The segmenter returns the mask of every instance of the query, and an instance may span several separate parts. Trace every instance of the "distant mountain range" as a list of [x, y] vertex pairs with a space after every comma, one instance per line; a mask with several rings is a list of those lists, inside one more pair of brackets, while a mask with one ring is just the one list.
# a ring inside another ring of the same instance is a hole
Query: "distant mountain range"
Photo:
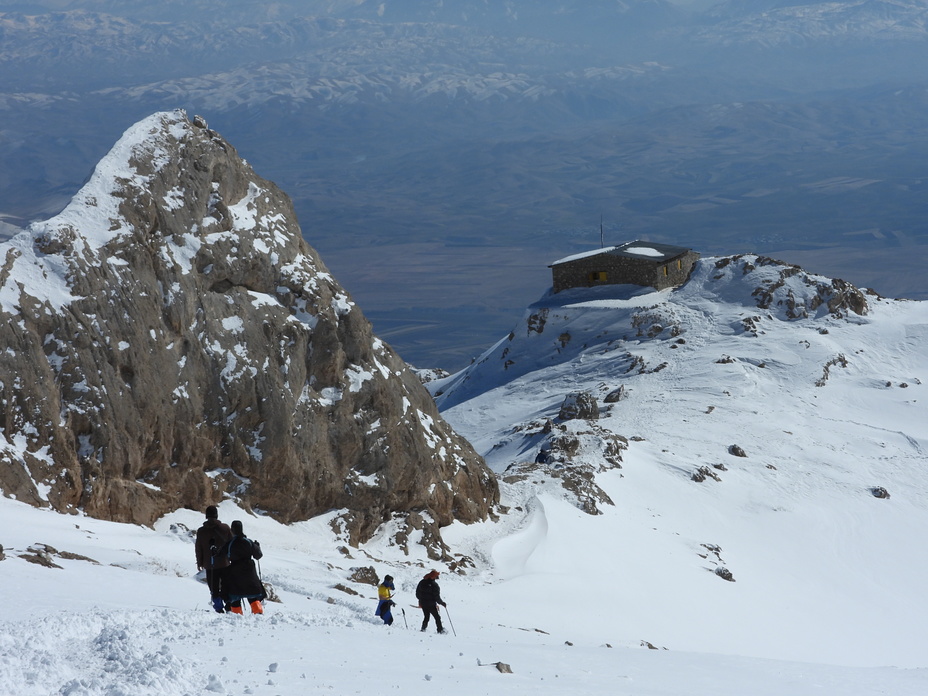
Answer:
[[810, 44], [823, 41], [841, 41], [864, 40], [895, 42], [920, 42], [925, 39], [928, 22], [928, 5], [922, 0], [857, 0], [852, 2], [821, 2], [815, 3], [765, 2], [724, 3], [709, 12], [709, 16], [718, 19], [718, 24], [712, 27], [696, 28], [693, 34], [701, 40], [717, 44], [751, 43], [767, 47], [783, 44]]
[[[642, 236], [719, 253], [750, 246], [878, 287], [883, 293], [925, 297], [919, 271], [925, 258], [924, 104], [928, 73], [925, 2], [723, 3], [701, 13], [663, 2], [282, 2], [260, 8], [244, 2], [127, 2], [42, 0], [9, 6], [0, 15], [0, 219], [18, 225], [59, 211], [124, 128], [155, 111], [180, 107], [203, 115], [236, 143], [246, 157], [291, 194], [305, 233], [366, 305], [375, 324], [413, 363], [459, 367], [506, 330], [517, 310], [544, 288], [549, 260], [598, 243], [600, 218], [611, 241]], [[491, 260], [505, 270], [472, 275]]]

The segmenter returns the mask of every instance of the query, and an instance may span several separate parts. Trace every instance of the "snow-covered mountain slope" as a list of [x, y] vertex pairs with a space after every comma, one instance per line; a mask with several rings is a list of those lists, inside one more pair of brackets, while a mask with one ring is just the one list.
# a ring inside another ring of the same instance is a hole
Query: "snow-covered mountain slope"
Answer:
[[[390, 523], [359, 549], [346, 549], [332, 534], [330, 514], [287, 526], [222, 502], [220, 518], [244, 520], [246, 534], [262, 542], [262, 575], [282, 601], [268, 603], [263, 617], [218, 615], [208, 610], [206, 587], [194, 580], [191, 534], [203, 517], [182, 509], [163, 517], [151, 529], [41, 510], [0, 497], [0, 588], [10, 600], [0, 618], [0, 691], [15, 696], [62, 694], [73, 696], [119, 695], [369, 693], [617, 694], [621, 696], [807, 696], [921, 695], [928, 692], [923, 630], [928, 614], [924, 592], [928, 569], [920, 545], [928, 526], [924, 407], [926, 303], [889, 301], [859, 294], [850, 286], [754, 257], [702, 260], [686, 287], [658, 293], [619, 287], [545, 297], [516, 332], [466, 372], [445, 379], [446, 418], [474, 441], [500, 473], [505, 512], [495, 521], [446, 527], [442, 536], [457, 553], [455, 565], [439, 565], [448, 636], [419, 633], [414, 587], [431, 563], [423, 546], [395, 546]], [[566, 393], [586, 390], [601, 398], [623, 384], [626, 394], [596, 420], [557, 417]], [[396, 623], [388, 630], [374, 617], [375, 589], [363, 581], [365, 569], [397, 579]], [[604, 495], [591, 515], [581, 509], [569, 472], [587, 473]], [[551, 454], [547, 464], [532, 465], [542, 443]]]
[[[428, 383], [452, 425], [472, 441], [504, 483], [503, 503], [532, 510], [529, 524], [516, 536], [493, 547], [521, 557], [498, 568], [511, 592], [527, 591], [528, 577], [556, 566], [545, 587], [545, 595], [569, 599], [552, 603], [548, 616], [577, 617], [601, 632], [619, 625], [637, 635], [664, 635], [677, 648], [864, 664], [922, 664], [920, 631], [928, 616], [924, 590], [928, 567], [918, 545], [928, 530], [928, 411], [926, 407], [928, 304], [886, 300], [793, 267], [750, 256], [700, 260], [688, 284], [674, 291], [657, 292], [618, 286], [550, 294], [531, 308], [517, 329], [461, 373]], [[595, 396], [602, 411], [598, 420], [558, 418], [564, 398], [579, 391]], [[600, 513], [567, 512], [565, 505]], [[548, 462], [535, 463], [543, 449]]]
[[[40, 510], [0, 497], [0, 530], [6, 558], [0, 561], [0, 587], [11, 600], [0, 618], [0, 690], [10, 696], [186, 696], [192, 694], [244, 694], [292, 696], [318, 692], [342, 694], [497, 694], [503, 696], [582, 694], [593, 696], [744, 696], [877, 696], [920, 696], [928, 687], [928, 670], [834, 666], [715, 654], [710, 635], [697, 653], [670, 648], [653, 634], [668, 634], [656, 624], [643, 636], [615, 611], [623, 591], [599, 598], [599, 611], [613, 616], [608, 642], [591, 629], [587, 614], [551, 612], [574, 598], [552, 594], [551, 579], [570, 571], [561, 559], [536, 555], [533, 570], [518, 583], [497, 583], [491, 574], [441, 575], [440, 583], [448, 608], [442, 612], [449, 635], [419, 632], [421, 617], [413, 595], [425, 556], [401, 559], [389, 546], [372, 543], [356, 558], [342, 556], [331, 544], [326, 519], [284, 527], [266, 517], [254, 518], [226, 503], [219, 507], [222, 519], [244, 519], [245, 531], [263, 545], [262, 573], [282, 602], [267, 602], [264, 616], [215, 615], [208, 607], [206, 586], [194, 580], [191, 532], [203, 519], [192, 511], [180, 511], [159, 522], [154, 530]], [[359, 567], [396, 577], [396, 622], [387, 629], [374, 615], [375, 587], [349, 579]], [[549, 517], [548, 544], [572, 542], [558, 534], [570, 520], [570, 507], [551, 507]], [[519, 560], [522, 536], [493, 550], [498, 563], [509, 566]], [[658, 588], [639, 602], [656, 608]], [[691, 593], [693, 603], [706, 603], [706, 597]], [[497, 663], [510, 667], [512, 674], [500, 672]]]

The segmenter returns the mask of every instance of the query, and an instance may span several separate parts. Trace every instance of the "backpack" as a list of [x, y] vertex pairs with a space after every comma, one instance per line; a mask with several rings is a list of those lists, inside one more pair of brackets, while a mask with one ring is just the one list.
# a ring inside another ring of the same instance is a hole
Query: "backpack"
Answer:
[[219, 552], [223, 557], [226, 566], [231, 565], [233, 559], [231, 558], [233, 544], [238, 538], [248, 543], [248, 552], [235, 559], [236, 560], [249, 559], [253, 558], [258, 559], [262, 558], [263, 554], [259, 542], [250, 539], [244, 536], [233, 536], [222, 548]]

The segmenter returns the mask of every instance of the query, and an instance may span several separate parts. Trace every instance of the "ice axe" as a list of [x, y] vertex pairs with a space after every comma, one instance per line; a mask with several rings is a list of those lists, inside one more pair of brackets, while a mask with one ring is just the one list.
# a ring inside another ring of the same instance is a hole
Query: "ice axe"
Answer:
[[401, 611], [404, 619], [404, 623], [407, 630], [408, 630], [408, 623], [406, 619], [405, 609], [401, 607]]

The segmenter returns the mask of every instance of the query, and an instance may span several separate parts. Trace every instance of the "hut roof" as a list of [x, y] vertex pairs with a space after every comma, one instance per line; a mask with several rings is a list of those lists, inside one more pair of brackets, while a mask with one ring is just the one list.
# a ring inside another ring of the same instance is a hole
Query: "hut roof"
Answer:
[[668, 261], [689, 251], [689, 248], [651, 242], [639, 241], [631, 241], [618, 246], [607, 247], [588, 251], [562, 258], [552, 263], [549, 267], [586, 258], [602, 255], [614, 255], [641, 260], [647, 260], [657, 263], [662, 263]]

